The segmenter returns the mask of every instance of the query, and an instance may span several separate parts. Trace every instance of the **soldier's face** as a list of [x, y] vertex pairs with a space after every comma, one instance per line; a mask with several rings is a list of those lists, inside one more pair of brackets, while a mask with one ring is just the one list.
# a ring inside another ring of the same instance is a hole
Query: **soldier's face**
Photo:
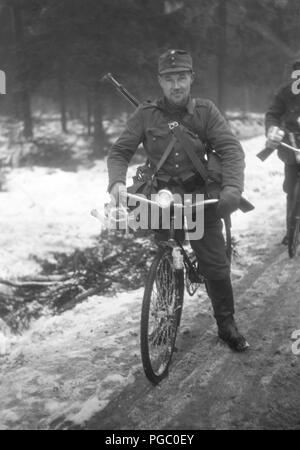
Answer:
[[179, 106], [181, 105], [185, 105], [187, 101], [189, 96], [192, 83], [194, 79], [194, 73], [186, 71], [188, 72], [179, 72], [169, 73], [163, 74], [158, 76], [159, 83], [163, 91], [164, 95], [169, 102]]

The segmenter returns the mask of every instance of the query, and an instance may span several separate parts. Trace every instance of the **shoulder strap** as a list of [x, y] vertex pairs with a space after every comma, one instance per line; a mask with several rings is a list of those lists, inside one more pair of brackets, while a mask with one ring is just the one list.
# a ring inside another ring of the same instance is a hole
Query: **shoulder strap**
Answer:
[[185, 151], [192, 162], [194, 166], [204, 181], [206, 181], [208, 177], [207, 172], [203, 164], [200, 159], [195, 152], [193, 145], [188, 137], [186, 133], [185, 128], [182, 124], [178, 124], [178, 126], [174, 127], [172, 130], [173, 134], [178, 140], [181, 143], [182, 147]]
[[153, 162], [150, 156], [151, 155], [147, 155], [150, 160], [155, 167], [155, 169], [152, 175], [152, 177], [154, 177], [163, 165], [170, 154], [174, 146], [177, 139], [176, 136], [172, 135], [170, 140], [165, 150], [158, 163], [156, 164]]
[[[207, 172], [203, 164], [200, 159], [195, 152], [194, 148], [185, 131], [185, 126], [178, 124], [178, 126], [173, 127], [172, 131], [174, 135], [178, 140], [181, 144], [184, 149], [202, 178], [206, 182], [208, 178]], [[244, 212], [252, 211], [255, 207], [247, 200], [243, 197], [242, 197], [239, 205], [239, 209]]]

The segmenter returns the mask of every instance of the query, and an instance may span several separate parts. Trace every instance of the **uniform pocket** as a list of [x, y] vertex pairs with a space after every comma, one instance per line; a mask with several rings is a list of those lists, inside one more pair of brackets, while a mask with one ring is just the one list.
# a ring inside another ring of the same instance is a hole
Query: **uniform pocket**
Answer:
[[146, 134], [147, 148], [152, 154], [156, 155], [160, 155], [164, 150], [167, 146], [170, 139], [171, 138], [169, 130], [165, 128], [154, 127], [152, 128], [147, 128], [146, 130]]
[[147, 128], [146, 133], [150, 138], [167, 138], [170, 134], [169, 130], [165, 128], [153, 127], [151, 128]]

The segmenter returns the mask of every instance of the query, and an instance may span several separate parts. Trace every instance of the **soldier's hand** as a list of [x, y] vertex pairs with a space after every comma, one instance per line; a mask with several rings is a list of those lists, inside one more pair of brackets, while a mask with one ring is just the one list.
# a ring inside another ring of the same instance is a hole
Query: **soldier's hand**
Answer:
[[113, 203], [117, 206], [122, 206], [126, 207], [127, 205], [127, 195], [126, 197], [127, 190], [125, 184], [120, 182], [116, 182], [113, 186], [110, 192], [111, 199]]
[[271, 126], [268, 131], [267, 136], [266, 148], [275, 149], [276, 149], [283, 139], [285, 134], [283, 130], [276, 126]]
[[218, 216], [220, 217], [224, 217], [231, 214], [233, 212], [238, 209], [241, 198], [241, 192], [238, 188], [231, 186], [225, 186], [220, 193], [220, 196], [216, 211]]

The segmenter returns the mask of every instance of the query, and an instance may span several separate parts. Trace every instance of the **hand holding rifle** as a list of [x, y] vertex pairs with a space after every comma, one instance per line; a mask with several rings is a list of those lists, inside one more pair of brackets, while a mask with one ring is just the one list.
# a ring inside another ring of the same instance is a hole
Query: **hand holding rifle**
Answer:
[[267, 138], [266, 147], [271, 149], [275, 150], [282, 141], [284, 137], [285, 133], [285, 132], [278, 127], [276, 126], [271, 126], [268, 131], [267, 136]]
[[262, 160], [260, 161], [265, 161], [273, 152], [277, 148], [279, 144], [281, 144], [285, 134], [283, 130], [276, 126], [271, 126], [268, 131], [267, 136], [266, 146], [262, 151], [257, 154], [257, 157]]
[[268, 131], [267, 136], [266, 147], [256, 155], [261, 161], [265, 161], [278, 147], [280, 145], [284, 147], [294, 151], [296, 155], [300, 154], [300, 149], [299, 149], [284, 142], [282, 142], [283, 139], [285, 135], [285, 131], [276, 126], [272, 126]]

